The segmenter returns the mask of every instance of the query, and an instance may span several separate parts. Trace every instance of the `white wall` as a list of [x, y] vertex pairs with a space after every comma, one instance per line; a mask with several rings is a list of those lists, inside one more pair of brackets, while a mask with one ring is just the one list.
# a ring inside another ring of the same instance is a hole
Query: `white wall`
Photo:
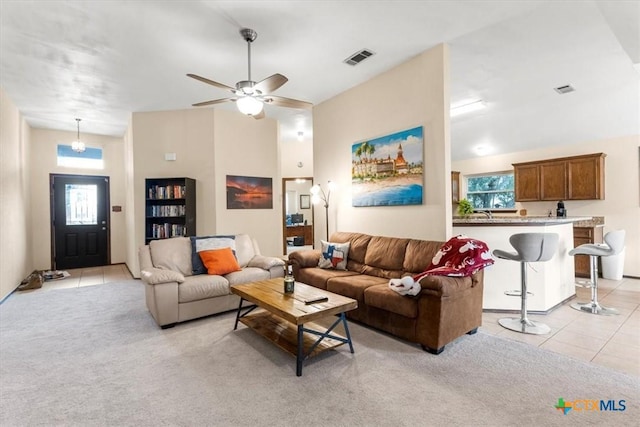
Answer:
[[[605, 159], [605, 200], [564, 201], [569, 216], [605, 216], [604, 232], [619, 229], [626, 229], [626, 252], [624, 270], [625, 275], [640, 277], [640, 187], [639, 166], [640, 135], [626, 137], [588, 142], [496, 156], [480, 157], [452, 163], [452, 169], [460, 171], [462, 178], [462, 198], [464, 196], [466, 185], [465, 175], [512, 170], [512, 163], [603, 152], [607, 155]], [[528, 215], [545, 215], [550, 208], [555, 213], [556, 202], [517, 202], [517, 209], [525, 208]]]
[[[126, 205], [124, 179], [124, 160], [123, 139], [82, 133], [81, 138], [87, 147], [103, 148], [104, 169], [82, 169], [57, 166], [57, 144], [68, 144], [76, 138], [76, 132], [70, 132], [41, 129], [33, 129], [31, 140], [31, 181], [30, 192], [32, 209], [33, 257], [35, 267], [39, 269], [51, 269], [51, 240], [50, 193], [49, 189], [50, 181], [50, 174], [62, 174], [108, 176], [110, 179], [110, 209], [111, 264], [121, 263], [125, 261], [125, 217]], [[111, 212], [111, 206], [116, 205], [122, 206], [122, 212]]]
[[[127, 232], [134, 236], [127, 251], [127, 264], [135, 277], [139, 277], [137, 248], [144, 243], [144, 186], [145, 178], [188, 177], [196, 180], [197, 205], [196, 212], [196, 231], [197, 235], [246, 233], [257, 239], [263, 254], [278, 255], [281, 251], [281, 230], [278, 226], [281, 222], [280, 176], [278, 171], [279, 159], [277, 143], [278, 133], [276, 121], [268, 118], [256, 120], [236, 112], [205, 108], [184, 110], [134, 113], [129, 132], [132, 144], [133, 172], [132, 198], [134, 202], [133, 225]], [[226, 210], [226, 175], [237, 175], [273, 178], [274, 196], [273, 209]], [[176, 153], [177, 161], [165, 161], [164, 153]]]
[[[437, 240], [446, 240], [451, 234], [450, 142], [448, 121], [449, 101], [449, 51], [447, 45], [440, 45], [376, 77], [316, 106], [313, 111], [314, 157], [314, 182], [325, 186], [328, 180], [336, 182], [339, 187], [331, 196], [329, 212], [329, 233], [336, 231], [355, 231], [371, 234]], [[351, 148], [354, 143], [414, 127], [424, 126], [424, 185], [423, 204], [419, 206], [351, 207]], [[324, 209], [315, 209], [316, 243], [325, 238], [325, 220]]]
[[31, 254], [33, 247], [31, 237], [31, 202], [29, 197], [30, 177], [32, 166], [29, 161], [30, 153], [30, 129], [13, 103], [0, 87], [0, 301], [10, 294], [34, 268], [33, 258]]

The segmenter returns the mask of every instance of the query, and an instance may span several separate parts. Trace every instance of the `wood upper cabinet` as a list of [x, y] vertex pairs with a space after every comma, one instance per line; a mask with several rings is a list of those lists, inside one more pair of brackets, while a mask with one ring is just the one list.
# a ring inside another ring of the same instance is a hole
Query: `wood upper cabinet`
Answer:
[[588, 200], [597, 199], [604, 200], [604, 154], [587, 156], [572, 159], [567, 161], [568, 191], [567, 199], [572, 200]]
[[604, 152], [594, 154], [514, 164], [515, 195], [516, 201], [544, 201], [604, 199]]
[[536, 201], [540, 200], [540, 173], [538, 164], [530, 165], [525, 164], [519, 165], [514, 164], [514, 175], [515, 195], [516, 201]]
[[452, 196], [452, 202], [457, 204], [460, 200], [460, 172], [458, 171], [452, 171], [451, 174]]
[[554, 161], [550, 162], [546, 162], [539, 165], [540, 177], [540, 200], [563, 200], [567, 199], [567, 183], [566, 163], [562, 161]]

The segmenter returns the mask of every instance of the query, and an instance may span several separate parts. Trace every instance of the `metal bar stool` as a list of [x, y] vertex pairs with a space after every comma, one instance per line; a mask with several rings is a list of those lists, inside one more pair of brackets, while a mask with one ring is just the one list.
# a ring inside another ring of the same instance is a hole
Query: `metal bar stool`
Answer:
[[517, 332], [533, 334], [546, 334], [550, 332], [550, 328], [546, 325], [541, 323], [532, 321], [527, 318], [527, 276], [526, 271], [527, 263], [532, 262], [542, 262], [549, 261], [555, 255], [558, 245], [559, 235], [555, 233], [521, 233], [512, 235], [509, 239], [510, 243], [516, 251], [515, 253], [497, 249], [492, 252], [494, 256], [498, 258], [520, 262], [521, 266], [521, 290], [504, 292], [506, 295], [521, 296], [521, 307], [520, 318], [501, 318], [498, 322], [501, 326]]
[[580, 303], [576, 302], [571, 304], [571, 307], [577, 310], [592, 314], [607, 315], [619, 315], [618, 309], [602, 307], [598, 302], [598, 297], [597, 293], [598, 287], [598, 257], [618, 255], [624, 248], [625, 230], [610, 231], [603, 237], [606, 245], [598, 244], [584, 244], [572, 249], [568, 254], [572, 256], [577, 255], [588, 255], [590, 258], [590, 280], [585, 283], [576, 283], [577, 286], [591, 288], [591, 301], [587, 303]]

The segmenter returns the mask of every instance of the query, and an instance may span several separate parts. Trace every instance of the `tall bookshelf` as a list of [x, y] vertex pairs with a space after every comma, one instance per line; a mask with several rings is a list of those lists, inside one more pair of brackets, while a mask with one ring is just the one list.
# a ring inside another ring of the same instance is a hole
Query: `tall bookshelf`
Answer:
[[145, 183], [145, 244], [149, 244], [149, 241], [179, 236], [196, 236], [196, 183], [194, 179], [188, 178], [146, 178]]

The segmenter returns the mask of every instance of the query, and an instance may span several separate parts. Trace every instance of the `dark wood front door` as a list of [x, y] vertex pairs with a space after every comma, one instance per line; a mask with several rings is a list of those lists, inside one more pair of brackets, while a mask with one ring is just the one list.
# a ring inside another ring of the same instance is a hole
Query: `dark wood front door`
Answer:
[[109, 178], [101, 176], [60, 175], [51, 173], [50, 177], [51, 189], [51, 196], [52, 264], [54, 269], [71, 269], [106, 265], [110, 263], [109, 248], [109, 217], [108, 213], [109, 199]]

